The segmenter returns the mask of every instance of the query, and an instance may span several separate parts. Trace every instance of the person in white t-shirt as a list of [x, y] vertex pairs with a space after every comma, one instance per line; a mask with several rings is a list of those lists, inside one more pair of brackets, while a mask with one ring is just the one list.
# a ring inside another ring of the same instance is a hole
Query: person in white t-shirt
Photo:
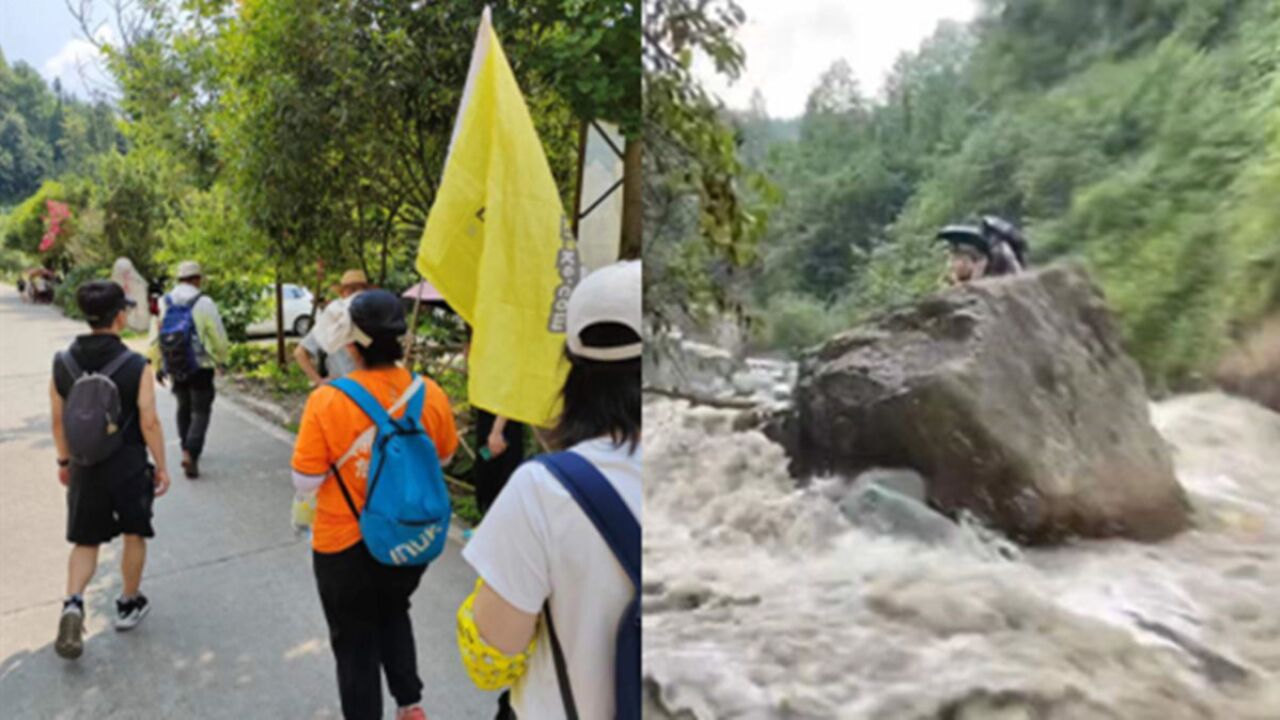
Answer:
[[[460, 615], [471, 617], [483, 643], [506, 657], [521, 656], [536, 636], [533, 652], [520, 660], [523, 670], [511, 688], [508, 711], [523, 720], [558, 720], [567, 716], [545, 622], [538, 622], [544, 602], [548, 604], [562, 651], [578, 717], [590, 719], [615, 717], [615, 648], [619, 622], [637, 590], [604, 539], [564, 486], [540, 462], [527, 462], [516, 470], [462, 553], [483, 581]], [[567, 309], [566, 357], [571, 364], [562, 392], [564, 408], [552, 436], [555, 448], [576, 452], [592, 464], [612, 486], [638, 522], [641, 516], [641, 305], [642, 277], [640, 261], [630, 261], [603, 267], [584, 278], [571, 294]]]

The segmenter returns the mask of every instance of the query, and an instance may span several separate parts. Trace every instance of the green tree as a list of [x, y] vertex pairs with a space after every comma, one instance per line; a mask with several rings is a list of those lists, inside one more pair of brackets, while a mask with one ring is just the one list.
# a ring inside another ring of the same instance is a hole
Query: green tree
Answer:
[[1277, 102], [1280, 98], [1280, 7], [1263, 0], [1154, 0], [1121, 4], [1098, 0], [1016, 0], [984, 3], [983, 14], [969, 27], [945, 23], [917, 52], [902, 56], [889, 76], [883, 100], [868, 105], [866, 119], [830, 133], [832, 88], [847, 87], [839, 67], [828, 72], [795, 140], [779, 136], [766, 150], [760, 167], [788, 193], [764, 240], [756, 309], [775, 325], [808, 303], [774, 301], [788, 292], [817, 301], [845, 323], [937, 288], [944, 260], [933, 236], [939, 226], [991, 212], [1015, 219], [1029, 231], [1037, 263], [1073, 254], [1092, 266], [1121, 322], [1126, 340], [1156, 392], [1196, 383], [1231, 337], [1274, 311], [1280, 294], [1277, 206]]
[[744, 54], [734, 35], [747, 16], [734, 0], [666, 0], [644, 3], [643, 49], [645, 105], [645, 209], [646, 314], [660, 323], [675, 322], [681, 317], [696, 317], [711, 309], [740, 310], [745, 297], [743, 269], [754, 262], [773, 190], [761, 176], [744, 165], [738, 151], [738, 137], [719, 101], [707, 93], [692, 72], [695, 55], [705, 57], [718, 73], [735, 80], [743, 69]]

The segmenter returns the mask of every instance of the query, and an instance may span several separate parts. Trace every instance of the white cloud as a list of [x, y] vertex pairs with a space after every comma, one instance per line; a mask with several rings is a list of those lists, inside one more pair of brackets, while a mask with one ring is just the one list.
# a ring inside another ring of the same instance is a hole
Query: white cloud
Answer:
[[763, 92], [771, 116], [786, 117], [802, 114], [806, 98], [823, 70], [842, 57], [849, 62], [866, 95], [878, 94], [885, 76], [900, 53], [916, 49], [942, 19], [970, 20], [977, 14], [977, 0], [738, 0], [749, 18], [737, 37], [747, 53], [747, 67], [741, 78], [731, 86], [713, 72], [709, 63], [699, 62], [695, 67], [708, 88], [720, 95], [729, 107], [745, 108], [755, 87]]
[[[41, 72], [47, 81], [51, 82], [56, 78], [60, 81], [65, 91], [83, 97], [88, 97], [92, 90], [102, 90], [105, 83], [110, 82], [102, 66], [102, 56], [95, 45], [82, 37], [78, 37], [67, 42], [41, 66]], [[102, 24], [94, 34], [98, 42], [115, 43], [116, 35], [110, 25]]]

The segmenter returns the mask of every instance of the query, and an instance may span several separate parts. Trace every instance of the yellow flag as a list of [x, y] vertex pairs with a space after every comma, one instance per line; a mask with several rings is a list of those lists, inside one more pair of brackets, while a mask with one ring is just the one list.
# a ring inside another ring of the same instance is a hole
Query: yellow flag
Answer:
[[560, 411], [558, 395], [568, 368], [563, 358], [566, 301], [580, 274], [578, 252], [566, 219], [556, 185], [525, 102], [484, 9], [442, 182], [431, 210], [417, 256], [417, 268], [473, 328], [469, 360], [469, 392], [471, 404], [501, 416], [543, 427], [553, 424]]

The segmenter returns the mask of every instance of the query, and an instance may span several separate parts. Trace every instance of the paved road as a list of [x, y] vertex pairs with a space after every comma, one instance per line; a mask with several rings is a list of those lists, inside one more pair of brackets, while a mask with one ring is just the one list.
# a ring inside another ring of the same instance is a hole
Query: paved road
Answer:
[[[174, 403], [168, 391], [159, 393], [174, 487], [155, 504], [156, 540], [151, 544], [143, 586], [154, 607], [136, 631], [120, 634], [109, 627], [114, 599], [119, 594], [119, 541], [103, 549], [102, 563], [86, 598], [89, 610], [85, 655], [71, 663], [58, 658], [51, 649], [65, 583], [65, 495], [56, 478], [46, 396], [51, 356], [84, 328], [49, 308], [23, 305], [12, 287], [0, 285], [0, 715], [7, 719], [148, 718], [340, 718], [333, 662], [305, 542], [295, 539], [287, 520], [292, 491], [288, 476], [289, 436], [219, 396], [198, 482], [182, 479], [174, 427]], [[413, 612], [426, 711], [433, 720], [492, 718], [497, 699], [473, 689], [458, 661], [453, 631], [453, 612], [475, 582], [454, 541], [425, 575]]]

